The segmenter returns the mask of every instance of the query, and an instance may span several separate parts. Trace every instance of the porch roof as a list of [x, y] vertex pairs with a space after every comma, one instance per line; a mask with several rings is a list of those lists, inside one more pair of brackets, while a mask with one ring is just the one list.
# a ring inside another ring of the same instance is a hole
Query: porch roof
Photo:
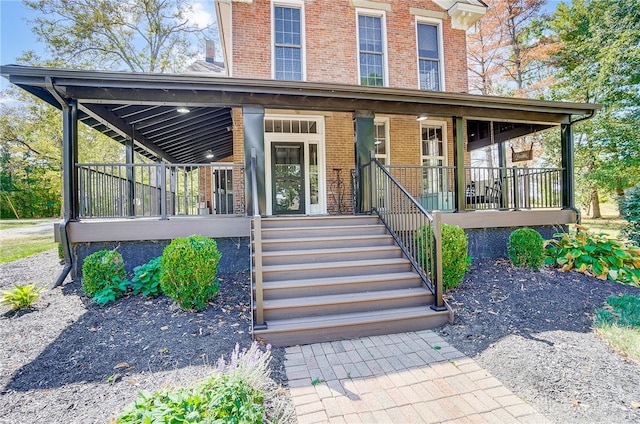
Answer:
[[[595, 104], [557, 102], [456, 93], [319, 83], [184, 75], [90, 71], [5, 65], [0, 68], [0, 73], [12, 83], [56, 107], [61, 108], [57, 98], [78, 100], [80, 120], [119, 141], [133, 136], [140, 152], [150, 156], [157, 156], [172, 162], [202, 162], [207, 151], [212, 150], [217, 161], [232, 154], [232, 124], [230, 107], [246, 105], [258, 105], [274, 109], [299, 109], [325, 111], [343, 111], [368, 110], [385, 114], [408, 114], [450, 117], [459, 116], [471, 120], [525, 123], [539, 129], [554, 125], [571, 123], [572, 116], [591, 115], [602, 106]], [[181, 115], [176, 112], [177, 107], [188, 107], [191, 113]]]

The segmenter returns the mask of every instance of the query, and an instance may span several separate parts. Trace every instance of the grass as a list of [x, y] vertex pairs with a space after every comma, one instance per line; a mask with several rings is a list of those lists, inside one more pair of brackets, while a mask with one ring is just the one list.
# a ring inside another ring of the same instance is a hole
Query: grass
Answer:
[[4, 263], [23, 258], [41, 252], [55, 248], [57, 244], [53, 240], [51, 234], [36, 234], [28, 236], [23, 236], [16, 238], [12, 238], [2, 239], [0, 243], [0, 263]]
[[28, 226], [36, 225], [38, 223], [34, 221], [19, 221], [15, 220], [7, 221], [3, 220], [1, 221], [0, 222], [0, 230], [10, 229]]
[[613, 347], [624, 355], [635, 360], [640, 362], [640, 297], [630, 294], [618, 296], [613, 296], [608, 298], [604, 307], [595, 312], [595, 326], [597, 334], [605, 340]]
[[621, 218], [620, 219], [617, 205], [612, 203], [602, 203], [601, 208], [602, 218], [594, 219], [587, 218], [589, 215], [583, 209], [582, 214], [582, 225], [588, 228], [592, 232], [596, 234], [603, 233], [612, 238], [620, 238], [620, 231], [628, 222]]

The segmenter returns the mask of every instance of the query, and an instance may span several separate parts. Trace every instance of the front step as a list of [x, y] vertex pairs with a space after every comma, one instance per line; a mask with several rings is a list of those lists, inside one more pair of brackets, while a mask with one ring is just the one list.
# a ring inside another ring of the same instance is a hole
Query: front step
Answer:
[[450, 311], [437, 312], [427, 307], [397, 308], [371, 312], [347, 313], [324, 316], [277, 320], [267, 322], [267, 330], [254, 330], [254, 337], [258, 338], [275, 346], [287, 346], [348, 339], [369, 336], [437, 328], [447, 323], [450, 319]]
[[355, 216], [345, 217], [331, 217], [267, 218], [262, 220], [261, 246], [263, 314], [267, 329], [254, 330], [254, 335], [275, 346], [280, 346], [434, 328], [450, 319], [450, 311], [438, 312], [431, 309], [434, 298], [379, 219], [371, 216]]

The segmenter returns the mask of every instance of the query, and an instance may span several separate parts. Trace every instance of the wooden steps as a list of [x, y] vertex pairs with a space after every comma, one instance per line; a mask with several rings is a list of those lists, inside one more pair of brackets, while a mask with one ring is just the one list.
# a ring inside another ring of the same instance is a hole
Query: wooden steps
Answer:
[[325, 217], [265, 218], [261, 220], [262, 251], [263, 307], [266, 329], [260, 328], [254, 329], [254, 336], [276, 346], [282, 346], [432, 328], [438, 327], [449, 320], [450, 311], [436, 312], [430, 308], [434, 301], [432, 293], [428, 290], [378, 218], [370, 216], [331, 216]]

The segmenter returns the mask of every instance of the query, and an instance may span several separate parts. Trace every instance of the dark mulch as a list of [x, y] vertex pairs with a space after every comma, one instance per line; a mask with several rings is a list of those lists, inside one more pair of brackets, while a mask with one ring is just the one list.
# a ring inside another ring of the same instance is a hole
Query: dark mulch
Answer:
[[608, 281], [604, 281], [575, 272], [563, 272], [548, 268], [537, 271], [513, 267], [507, 260], [476, 262], [461, 284], [445, 296], [455, 311], [455, 323], [441, 328], [438, 332], [462, 352], [472, 357], [517, 394], [529, 401], [541, 412], [555, 421], [574, 422], [640, 422], [640, 409], [634, 406], [640, 399], [640, 365], [618, 354], [595, 335], [592, 329], [594, 311], [603, 306], [607, 297], [627, 293], [640, 296], [640, 289]]

